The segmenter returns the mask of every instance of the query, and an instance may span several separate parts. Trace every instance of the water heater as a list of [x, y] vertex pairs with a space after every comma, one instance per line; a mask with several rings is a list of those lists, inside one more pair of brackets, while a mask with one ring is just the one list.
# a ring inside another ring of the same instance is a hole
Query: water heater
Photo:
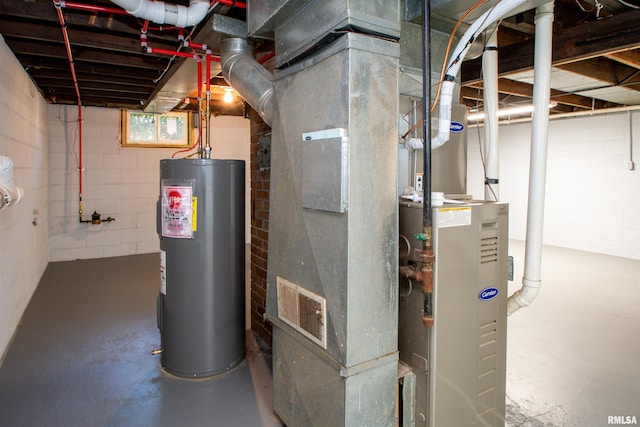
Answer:
[[158, 203], [157, 231], [160, 237], [161, 281], [157, 312], [162, 345], [161, 364], [167, 372], [180, 377], [206, 377], [227, 371], [241, 362], [245, 355], [245, 322], [244, 318], [245, 296], [245, 215], [244, 211], [245, 189], [245, 163], [238, 160], [189, 159], [165, 160], [160, 161], [160, 197]]

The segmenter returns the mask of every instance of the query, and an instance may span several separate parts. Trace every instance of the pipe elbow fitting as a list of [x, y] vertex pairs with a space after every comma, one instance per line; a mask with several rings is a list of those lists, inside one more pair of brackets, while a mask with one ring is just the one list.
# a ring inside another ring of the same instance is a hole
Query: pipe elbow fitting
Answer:
[[507, 315], [510, 315], [521, 308], [526, 307], [532, 303], [538, 295], [541, 285], [541, 281], [535, 281], [523, 278], [523, 287], [508, 298]]
[[224, 79], [230, 85], [253, 107], [267, 124], [271, 126], [274, 106], [273, 93], [274, 89], [273, 76], [259, 63], [253, 57], [253, 53], [246, 40], [241, 38], [227, 38], [222, 41], [220, 59], [221, 68]]
[[178, 6], [178, 13], [175, 26], [182, 28], [190, 27], [197, 24], [203, 20], [207, 14], [209, 9], [209, 1], [195, 1], [191, 0], [189, 7], [182, 6]]
[[18, 186], [13, 187], [15, 188], [4, 187], [0, 187], [0, 210], [3, 210], [11, 206], [14, 206], [20, 203], [24, 196], [24, 192], [22, 188]]

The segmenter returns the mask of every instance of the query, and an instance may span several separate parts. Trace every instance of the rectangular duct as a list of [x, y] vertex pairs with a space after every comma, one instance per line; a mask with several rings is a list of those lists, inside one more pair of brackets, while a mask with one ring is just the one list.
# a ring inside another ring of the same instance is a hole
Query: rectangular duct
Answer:
[[[396, 186], [398, 86], [398, 43], [355, 33], [346, 33], [317, 53], [294, 65], [276, 72], [274, 93], [277, 113], [272, 126], [270, 216], [267, 315], [273, 324], [274, 378], [274, 407], [285, 423], [291, 426], [394, 426], [397, 377], [397, 217]], [[326, 348], [281, 317], [283, 312], [296, 313], [281, 305], [296, 299], [296, 293], [327, 301], [323, 319], [326, 330]], [[296, 285], [294, 293], [284, 284], [283, 279]]]

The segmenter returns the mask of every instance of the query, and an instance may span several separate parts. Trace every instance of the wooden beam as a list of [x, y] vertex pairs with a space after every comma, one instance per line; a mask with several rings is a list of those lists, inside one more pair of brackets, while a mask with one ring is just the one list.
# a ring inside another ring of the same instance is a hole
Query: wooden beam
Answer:
[[596, 58], [578, 63], [568, 63], [555, 66], [560, 69], [589, 77], [598, 80], [608, 86], [623, 86], [628, 89], [640, 91], [640, 77], [638, 74], [638, 70], [605, 58]]
[[[86, 62], [115, 65], [125, 68], [130, 67], [152, 69], [162, 69], [168, 61], [168, 57], [162, 56], [151, 55], [140, 52], [126, 55], [105, 51], [101, 51], [93, 49], [88, 49], [80, 47], [76, 48], [72, 48], [73, 56], [76, 63]], [[65, 46], [61, 43], [31, 43], [27, 41], [6, 38], [6, 43], [17, 56], [26, 55], [32, 55], [50, 58], [63, 59], [67, 59], [67, 54]]]
[[640, 49], [631, 50], [613, 53], [607, 54], [605, 56], [610, 59], [631, 67], [640, 68]]
[[[68, 28], [70, 42], [73, 47], [98, 48], [105, 51], [136, 54], [142, 53], [139, 34], [124, 35], [112, 32], [108, 33], [90, 31], [74, 28]], [[54, 24], [0, 20], [0, 33], [6, 38], [34, 42], [41, 42], [62, 41], [62, 34], [60, 26]], [[149, 39], [149, 45], [155, 47], [171, 50], [175, 50], [178, 45], [177, 41], [171, 42], [159, 39]]]
[[[69, 28], [82, 28], [89, 29], [94, 31], [98, 30], [134, 34], [138, 34], [142, 26], [134, 16], [118, 15], [114, 15], [103, 13], [89, 13], [89, 12], [63, 8], [64, 18]], [[45, 1], [30, 1], [0, 0], [0, 16], [4, 16], [8, 20], [32, 20], [41, 23], [43, 22], [58, 23], [58, 18], [53, 2]], [[150, 36], [161, 38], [168, 40], [176, 40], [176, 32], [171, 32], [166, 34], [162, 34], [155, 32], [149, 32]], [[115, 5], [109, 4], [112, 8]]]
[[[567, 105], [584, 109], [594, 109], [609, 108], [619, 106], [619, 104], [607, 102], [580, 95], [573, 94], [559, 90], [551, 89], [550, 93], [552, 101]], [[533, 98], [533, 85], [504, 78], [500, 78], [498, 82], [498, 92], [504, 94], [510, 94], [516, 96], [529, 98]], [[482, 88], [483, 85], [481, 82], [473, 85], [475, 93], [479, 93], [476, 88]], [[480, 97], [482, 97], [482, 90], [480, 90]], [[473, 92], [466, 92], [470, 94]]]
[[[597, 57], [603, 55], [625, 51], [640, 46], [640, 10], [634, 10], [625, 13], [564, 29], [554, 34], [553, 43], [553, 53], [552, 66], [561, 65]], [[531, 40], [499, 48], [499, 75], [502, 76], [532, 69], [533, 65], [534, 42]], [[482, 58], [463, 62], [461, 73], [461, 79], [463, 84], [480, 81]]]

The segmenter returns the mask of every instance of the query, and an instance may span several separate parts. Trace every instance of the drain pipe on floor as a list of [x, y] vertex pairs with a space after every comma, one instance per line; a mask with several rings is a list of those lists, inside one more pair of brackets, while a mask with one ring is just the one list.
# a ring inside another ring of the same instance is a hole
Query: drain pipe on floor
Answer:
[[552, 57], [553, 1], [540, 6], [536, 9], [535, 22], [534, 84], [533, 93], [534, 112], [532, 118], [532, 132], [526, 237], [524, 275], [521, 288], [509, 297], [507, 311], [509, 316], [520, 308], [528, 306], [537, 296], [541, 283], [541, 268], [544, 210], [547, 158], [550, 88], [551, 61]]

